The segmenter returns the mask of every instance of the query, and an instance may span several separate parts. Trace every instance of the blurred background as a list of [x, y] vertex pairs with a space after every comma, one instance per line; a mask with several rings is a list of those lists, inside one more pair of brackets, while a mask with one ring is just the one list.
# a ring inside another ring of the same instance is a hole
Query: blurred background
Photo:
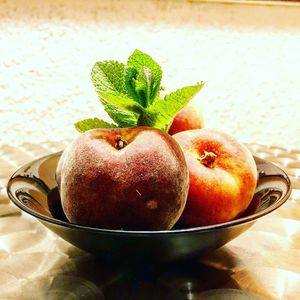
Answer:
[[136, 48], [151, 55], [163, 68], [163, 84], [168, 91], [203, 80], [207, 83], [196, 99], [205, 119], [206, 127], [215, 128], [231, 134], [241, 141], [246, 142], [300, 148], [300, 2], [238, 2], [234, 4], [229, 2], [169, 0], [82, 1], [78, 0], [10, 1], [0, 0], [0, 110], [1, 129], [0, 144], [18, 145], [25, 142], [42, 143], [46, 141], [60, 141], [72, 139], [78, 135], [72, 123], [87, 117], [106, 116], [99, 102], [90, 79], [91, 68], [96, 61], [113, 59], [125, 62], [127, 58]]

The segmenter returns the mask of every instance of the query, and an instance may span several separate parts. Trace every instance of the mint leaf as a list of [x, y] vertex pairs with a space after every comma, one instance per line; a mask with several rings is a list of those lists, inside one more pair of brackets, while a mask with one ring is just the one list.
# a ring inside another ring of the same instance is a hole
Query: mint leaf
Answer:
[[103, 92], [117, 92], [127, 94], [127, 90], [126, 88], [124, 76], [125, 70], [125, 64], [115, 61], [108, 60], [103, 62], [98, 62], [93, 66], [91, 74], [93, 84], [94, 84], [97, 93]]
[[116, 61], [105, 61], [103, 62], [98, 62], [93, 66], [91, 77], [94, 85], [105, 110], [108, 114], [112, 120], [122, 127], [129, 127], [136, 126], [137, 122], [137, 116], [130, 111], [128, 111], [125, 107], [124, 111], [124, 104], [121, 108], [118, 103], [122, 103], [120, 96], [118, 96], [119, 101], [116, 103], [110, 100], [108, 95], [106, 100], [106, 93], [114, 93], [122, 95], [126, 98], [126, 94], [128, 94], [125, 82], [125, 65]]
[[130, 112], [126, 110], [123, 110], [109, 103], [102, 102], [103, 105], [105, 110], [113, 121], [120, 127], [122, 128], [131, 127], [137, 126], [137, 122], [138, 118], [135, 114]]
[[90, 119], [85, 119], [77, 122], [74, 124], [76, 129], [80, 132], [82, 133], [91, 129], [100, 128], [116, 128], [117, 126], [113, 124], [111, 124], [103, 120], [96, 118], [88, 118]]
[[154, 100], [158, 95], [161, 81], [162, 77], [162, 72], [161, 68], [149, 55], [142, 52], [138, 50], [135, 50], [132, 55], [128, 58], [127, 65], [132, 68], [136, 70], [136, 74], [131, 73], [131, 78], [126, 78], [126, 86], [130, 91], [134, 90], [138, 96], [139, 103], [146, 107], [152, 104]]
[[100, 95], [100, 99], [103, 104], [110, 104], [114, 106], [119, 109], [131, 112], [138, 115], [142, 113], [144, 109], [140, 104], [136, 102], [132, 99], [123, 94], [106, 92], [101, 92]]
[[205, 83], [201, 82], [192, 86], [188, 86], [175, 91], [170, 94], [165, 96], [164, 99], [158, 99], [147, 109], [146, 114], [142, 119], [146, 120], [147, 124], [145, 125], [165, 130], [166, 127], [172, 119], [176, 114], [178, 112], [193, 98], [196, 93], [200, 91], [204, 84]]
[[136, 69], [128, 67], [125, 71], [125, 82], [127, 89], [129, 95], [137, 102], [145, 108], [151, 103], [151, 79], [152, 75], [150, 71], [147, 67], [143, 67], [139, 72]]
[[127, 91], [127, 92], [129, 96], [130, 97], [138, 103], [142, 105], [143, 107], [143, 99], [140, 99], [140, 98], [136, 91], [135, 86], [135, 79], [137, 76], [138, 72], [136, 69], [126, 66], [125, 69], [125, 73], [124, 78]]
[[99, 95], [105, 110], [114, 122], [115, 121], [120, 127], [132, 127], [137, 125], [138, 116], [143, 112], [144, 108], [132, 99], [123, 94], [106, 92], [101, 92]]
[[138, 74], [137, 78], [134, 81], [136, 93], [140, 96], [138, 97], [143, 100], [143, 107], [148, 107], [152, 102], [151, 94], [152, 76], [151, 72], [147, 67], [143, 67]]

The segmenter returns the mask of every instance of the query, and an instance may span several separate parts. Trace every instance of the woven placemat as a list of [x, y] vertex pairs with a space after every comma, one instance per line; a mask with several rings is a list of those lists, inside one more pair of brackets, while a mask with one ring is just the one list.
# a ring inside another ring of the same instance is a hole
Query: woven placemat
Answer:
[[160, 270], [155, 284], [144, 278], [123, 279], [125, 271], [115, 266], [108, 266], [98, 261], [96, 257], [80, 250], [59, 238], [30, 216], [21, 213], [19, 209], [9, 202], [6, 192], [6, 185], [9, 178], [18, 167], [39, 157], [62, 150], [66, 147], [68, 142], [46, 142], [40, 145], [27, 143], [17, 147], [3, 145], [0, 150], [0, 299], [119, 299], [120, 291], [125, 295], [121, 299], [151, 299], [154, 294], [167, 300], [168, 295], [173, 299], [204, 299], [211, 296], [227, 298], [247, 296], [243, 299], [257, 299], [261, 297], [268, 299], [299, 299], [300, 291], [300, 150], [281, 147], [252, 144], [247, 145], [253, 154], [276, 164], [284, 170], [290, 177], [293, 189], [290, 199], [276, 211], [260, 219], [248, 230], [225, 246], [193, 263], [184, 274], [173, 267]]

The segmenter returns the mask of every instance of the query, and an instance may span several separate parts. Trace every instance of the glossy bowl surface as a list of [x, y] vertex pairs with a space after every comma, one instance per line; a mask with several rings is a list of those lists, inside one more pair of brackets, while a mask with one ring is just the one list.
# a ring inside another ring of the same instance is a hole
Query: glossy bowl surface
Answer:
[[8, 182], [7, 191], [11, 201], [26, 213], [36, 218], [59, 236], [77, 247], [100, 256], [105, 259], [127, 262], [132, 260], [141, 259], [153, 260], [166, 262], [198, 256], [223, 246], [249, 228], [255, 221], [280, 207], [288, 198], [291, 192], [291, 183], [286, 173], [277, 166], [269, 162], [255, 157], [259, 177], [255, 194], [247, 211], [240, 217], [232, 221], [220, 224], [193, 228], [175, 228], [169, 231], [135, 231], [113, 230], [95, 228], [69, 223], [66, 218], [61, 207], [59, 194], [55, 177], [55, 171], [61, 152], [40, 158], [25, 165], [16, 171]]

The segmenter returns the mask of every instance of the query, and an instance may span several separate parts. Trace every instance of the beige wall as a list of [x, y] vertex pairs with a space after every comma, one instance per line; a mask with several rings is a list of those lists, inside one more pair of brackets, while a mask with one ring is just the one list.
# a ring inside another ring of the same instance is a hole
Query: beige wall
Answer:
[[220, 4], [195, 1], [58, 1], [0, 1], [0, 111], [1, 129], [0, 142], [14, 144], [28, 141], [41, 143], [45, 140], [60, 140], [74, 138], [77, 134], [73, 128], [73, 122], [86, 117], [103, 114], [89, 77], [91, 67], [96, 60], [115, 59], [124, 61], [136, 47], [150, 54], [164, 67], [164, 85], [170, 90], [201, 80], [208, 82], [198, 98], [208, 127], [217, 128], [233, 135], [241, 141], [290, 146], [300, 148], [300, 7]]

